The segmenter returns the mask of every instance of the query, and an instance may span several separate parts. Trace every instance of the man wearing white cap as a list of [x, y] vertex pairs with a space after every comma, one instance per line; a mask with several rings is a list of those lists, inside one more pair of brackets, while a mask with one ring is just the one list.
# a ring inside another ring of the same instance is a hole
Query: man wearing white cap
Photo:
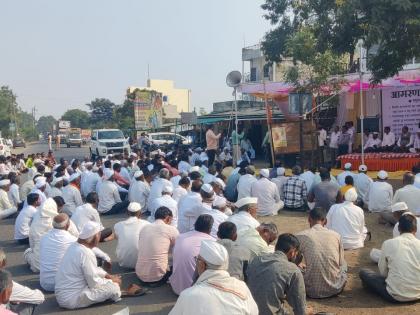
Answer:
[[387, 240], [383, 243], [378, 265], [379, 269], [379, 273], [366, 269], [361, 269], [359, 275], [362, 281], [364, 287], [380, 296], [391, 303], [416, 301], [420, 300], [420, 284], [418, 280], [420, 277], [420, 241], [415, 236], [417, 229], [417, 220], [412, 214], [406, 213], [399, 220], [399, 231], [401, 235], [392, 239]]
[[85, 224], [77, 242], [71, 244], [61, 261], [55, 280], [55, 293], [58, 304], [64, 308], [72, 309], [88, 307], [93, 304], [111, 300], [115, 302], [120, 300], [121, 294], [120, 285], [121, 287], [121, 279], [119, 276], [107, 274], [104, 270], [98, 267], [95, 255], [92, 249], [98, 245], [100, 237], [100, 224], [91, 221]]
[[10, 180], [8, 179], [2, 179], [4, 180], [0, 180], [0, 219], [3, 219], [8, 217], [16, 213], [17, 212], [17, 208], [12, 205], [9, 198], [8, 193], [10, 186]]
[[197, 261], [197, 269], [199, 277], [195, 284], [182, 292], [170, 314], [171, 315], [179, 315], [230, 314], [245, 314], [254, 315], [258, 314], [258, 308], [246, 284], [242, 281], [235, 278], [231, 277], [227, 271], [229, 259], [228, 254], [224, 246], [210, 240], [206, 240], [201, 243], [199, 255]]
[[64, 179], [63, 177], [59, 177], [53, 176], [53, 179], [51, 183], [51, 189], [49, 195], [49, 197], [53, 198], [57, 196], [61, 196], [62, 198], [62, 189], [64, 181]]
[[63, 211], [70, 216], [72, 216], [76, 209], [78, 207], [83, 205], [83, 202], [80, 191], [80, 182], [81, 180], [79, 172], [74, 172], [70, 177], [69, 184], [62, 189], [62, 196], [65, 201], [65, 205]]
[[129, 201], [122, 201], [118, 190], [118, 186], [114, 183], [113, 178], [114, 172], [110, 169], [104, 169], [104, 178], [99, 188], [98, 195], [99, 199], [98, 208], [98, 212], [102, 214], [111, 214], [118, 213], [122, 211], [128, 207]]
[[359, 172], [358, 174], [354, 176], [354, 185], [356, 189], [358, 196], [358, 203], [362, 208], [365, 203], [367, 203], [367, 196], [369, 189], [370, 186], [373, 181], [366, 173], [367, 173], [367, 166], [363, 164], [359, 166]]
[[337, 232], [341, 237], [344, 249], [355, 249], [364, 247], [364, 242], [367, 232], [365, 225], [364, 213], [362, 209], [354, 204], [357, 200], [357, 193], [355, 189], [351, 188], [344, 194], [345, 201], [340, 204], [333, 205], [330, 209], [327, 215], [327, 222], [326, 227]]
[[251, 196], [258, 199], [258, 209], [257, 214], [260, 216], [269, 216], [276, 215], [279, 210], [283, 209], [284, 205], [283, 201], [280, 198], [279, 192], [277, 187], [274, 183], [269, 180], [269, 169], [260, 169], [260, 179], [251, 185]]
[[420, 210], [420, 189], [414, 186], [415, 176], [412, 172], [406, 172], [403, 177], [403, 187], [397, 190], [393, 198], [393, 204], [400, 202], [405, 202], [410, 210], [410, 211], [415, 212], [416, 210]]
[[393, 190], [392, 186], [388, 183], [386, 181], [388, 177], [388, 173], [384, 170], [380, 170], [377, 175], [378, 180], [374, 182], [369, 186], [369, 190], [366, 199], [368, 206], [369, 211], [373, 212], [377, 212], [381, 213], [379, 222], [383, 224], [389, 222], [395, 224], [392, 217], [391, 208], [393, 197]]
[[364, 146], [364, 149], [366, 153], [373, 152], [378, 152], [380, 149], [381, 145], [381, 141], [379, 138], [379, 133], [377, 132], [373, 132], [373, 136], [367, 140]]
[[35, 185], [31, 191], [31, 193], [35, 193], [39, 194], [41, 200], [41, 204], [46, 201], [47, 197], [46, 198], [45, 191], [47, 186], [47, 182], [45, 177], [41, 176], [35, 178]]
[[173, 189], [171, 185], [164, 185], [162, 189], [162, 193], [161, 197], [157, 198], [152, 202], [151, 206], [152, 207], [148, 209], [150, 212], [149, 221], [154, 223], [154, 216], [157, 209], [161, 207], [166, 207], [172, 211], [173, 217], [171, 225], [177, 227], [178, 221], [178, 208], [177, 203], [172, 197]]
[[191, 181], [190, 180], [188, 176], [183, 176], [178, 182], [178, 184], [174, 190], [173, 195], [172, 193], [172, 198], [178, 203], [181, 198], [186, 195], [187, 195], [190, 188]]
[[197, 218], [201, 213], [197, 214], [195, 210], [199, 207], [202, 208], [202, 198], [200, 192], [203, 184], [201, 180], [193, 180], [191, 186], [191, 191], [189, 192], [179, 200], [178, 205], [179, 212], [178, 215], [178, 229], [180, 233], [184, 233], [193, 230], [195, 222]]
[[237, 186], [238, 196], [238, 200], [247, 197], [251, 197], [251, 187], [253, 183], [257, 182], [257, 178], [255, 176], [255, 170], [254, 166], [248, 165], [245, 169], [245, 174], [240, 176]]
[[257, 207], [258, 200], [257, 198], [247, 197], [239, 200], [235, 203], [235, 207], [239, 210], [235, 214], [228, 218], [228, 221], [234, 223], [237, 228], [237, 234], [244, 230], [252, 228], [254, 229], [261, 224], [256, 220], [258, 205]]
[[280, 198], [282, 201], [284, 197], [283, 191], [283, 187], [288, 178], [289, 177], [285, 176], [285, 168], [281, 167], [280, 167], [276, 169], [276, 177], [274, 177], [271, 181], [276, 184], [277, 187], [279, 192]]
[[210, 234], [214, 221], [210, 215], [204, 214], [198, 217], [194, 225], [194, 230], [181, 234], [176, 241], [173, 252], [173, 272], [169, 280], [173, 291], [178, 295], [185, 289], [189, 287], [193, 284], [195, 269], [196, 271], [196, 258], [199, 253], [202, 241], [207, 240], [216, 240]]
[[352, 164], [350, 163], [346, 163], [344, 166], [344, 171], [341, 173], [337, 175], [337, 179], [338, 183], [340, 186], [341, 187], [345, 185], [345, 178], [348, 176], [354, 177], [352, 178], [355, 179], [356, 174], [351, 171], [352, 167]]
[[150, 187], [144, 177], [143, 171], [139, 170], [134, 173], [133, 177], [133, 181], [131, 182], [130, 187], [128, 193], [128, 198], [130, 202], [136, 202], [140, 204], [142, 213], [146, 212], [148, 210], [147, 208], [148, 200], [150, 193]]
[[117, 261], [121, 267], [132, 268], [134, 269], [136, 265], [137, 260], [139, 241], [138, 243], [140, 231], [147, 225], [150, 224], [149, 222], [140, 218], [141, 214], [141, 207], [139, 203], [135, 202], [131, 202], [127, 208], [127, 213], [129, 218], [124, 221], [119, 222], [115, 224], [114, 229], [115, 238], [117, 239], [116, 253]]

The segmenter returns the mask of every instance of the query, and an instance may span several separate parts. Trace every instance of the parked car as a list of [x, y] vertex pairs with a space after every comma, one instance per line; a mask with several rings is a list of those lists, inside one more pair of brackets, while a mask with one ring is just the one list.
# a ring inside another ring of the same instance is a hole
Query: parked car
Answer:
[[173, 133], [165, 132], [160, 132], [156, 133], [152, 133], [148, 134], [148, 137], [151, 143], [152, 144], [159, 145], [159, 146], [163, 145], [168, 145], [176, 143], [187, 145], [191, 144], [191, 139], [189, 139], [181, 135]]
[[11, 155], [11, 150], [9, 146], [8, 146], [5, 138], [0, 138], [0, 155], [3, 155], [7, 157]]
[[26, 144], [24, 140], [25, 139], [19, 138], [17, 138], [13, 140], [13, 148], [16, 148], [21, 147], [26, 148]]
[[109, 154], [120, 153], [131, 153], [131, 149], [129, 144], [122, 131], [118, 129], [101, 129], [97, 130], [93, 130], [90, 143], [90, 153], [93, 158], [100, 157], [104, 157]]

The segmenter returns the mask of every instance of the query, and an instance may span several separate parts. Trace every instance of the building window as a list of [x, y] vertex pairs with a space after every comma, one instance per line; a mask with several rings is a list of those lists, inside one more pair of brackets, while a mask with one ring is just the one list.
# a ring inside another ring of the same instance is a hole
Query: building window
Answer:
[[250, 81], [253, 82], [257, 81], [257, 69], [254, 67], [253, 67], [249, 70], [251, 70], [250, 75]]

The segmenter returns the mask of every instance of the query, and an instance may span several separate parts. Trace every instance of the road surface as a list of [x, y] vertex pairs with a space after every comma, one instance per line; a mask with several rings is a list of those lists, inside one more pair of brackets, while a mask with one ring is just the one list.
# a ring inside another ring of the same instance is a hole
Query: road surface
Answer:
[[[162, 287], [149, 289], [149, 293], [141, 297], [135, 297], [125, 298], [117, 303], [103, 303], [99, 305], [80, 310], [70, 311], [59, 308], [54, 296], [54, 294], [44, 292], [47, 300], [37, 308], [34, 314], [90, 314], [95, 315], [99, 314], [104, 315], [113, 314], [129, 306], [130, 314], [168, 314], [176, 300], [177, 296], [173, 294], [169, 284]], [[30, 271], [23, 258], [23, 253], [26, 247], [18, 244], [13, 240], [15, 219], [8, 219], [0, 221], [0, 247], [3, 247], [7, 255], [7, 268], [12, 274], [15, 281], [33, 288], [41, 289], [39, 282], [39, 276]], [[117, 273], [123, 275], [123, 287], [127, 286], [131, 283], [135, 283], [140, 285], [134, 271], [120, 268], [115, 261], [115, 256], [116, 240], [98, 245], [98, 246], [110, 255], [113, 261], [113, 273]], [[57, 159], [63, 157], [69, 160], [73, 158], [82, 158], [90, 153], [87, 146], [80, 148], [62, 148], [54, 153]], [[48, 145], [43, 143], [36, 143], [38, 144], [28, 145], [26, 149], [20, 147], [12, 152], [29, 154], [27, 153], [48, 152]], [[125, 214], [120, 214], [101, 217], [104, 227], [113, 227], [115, 223], [125, 219]]]

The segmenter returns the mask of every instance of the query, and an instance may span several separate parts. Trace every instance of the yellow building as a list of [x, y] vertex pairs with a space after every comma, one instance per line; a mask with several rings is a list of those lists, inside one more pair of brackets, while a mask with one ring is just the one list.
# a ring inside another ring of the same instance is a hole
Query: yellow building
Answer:
[[128, 93], [132, 93], [136, 89], [140, 89], [153, 90], [162, 93], [164, 104], [173, 105], [177, 107], [178, 112], [190, 112], [190, 89], [179, 89], [174, 87], [174, 81], [170, 80], [162, 80], [148, 79], [146, 87], [135, 87], [133, 86], [128, 88]]

